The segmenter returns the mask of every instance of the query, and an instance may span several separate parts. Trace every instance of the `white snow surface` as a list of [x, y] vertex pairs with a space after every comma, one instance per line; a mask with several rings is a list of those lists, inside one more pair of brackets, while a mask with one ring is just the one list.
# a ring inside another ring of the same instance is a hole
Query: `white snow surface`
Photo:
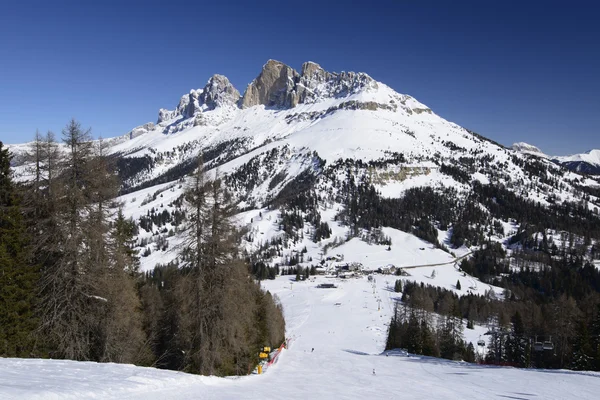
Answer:
[[561, 162], [583, 162], [597, 166], [600, 166], [600, 150], [595, 149], [589, 151], [589, 152], [567, 156], [560, 156], [554, 158]]
[[[292, 339], [289, 349], [283, 351], [278, 361], [263, 374], [234, 378], [201, 377], [182, 373], [125, 365], [67, 361], [26, 359], [0, 359], [0, 398], [8, 400], [19, 399], [161, 399], [355, 399], [359, 398], [376, 399], [545, 399], [596, 399], [600, 388], [600, 373], [557, 370], [533, 370], [475, 365], [407, 354], [401, 351], [384, 352], [387, 326], [398, 295], [389, 289], [394, 278], [376, 274], [376, 293], [365, 277], [344, 280], [322, 277], [292, 284], [290, 277], [280, 277], [273, 281], [264, 282], [264, 287], [279, 297], [283, 305], [287, 324], [287, 334]], [[330, 281], [338, 286], [334, 289], [319, 289], [316, 284]], [[475, 340], [484, 330], [478, 329], [467, 334]], [[381, 312], [376, 300], [381, 298]]]

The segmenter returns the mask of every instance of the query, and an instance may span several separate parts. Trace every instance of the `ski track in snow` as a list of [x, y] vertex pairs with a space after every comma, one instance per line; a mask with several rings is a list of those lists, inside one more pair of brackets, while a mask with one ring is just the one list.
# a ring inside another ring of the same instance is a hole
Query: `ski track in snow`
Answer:
[[[600, 386], [600, 373], [551, 370], [525, 370], [503, 367], [484, 366], [411, 355], [398, 351], [383, 353], [387, 330], [394, 304], [400, 295], [389, 290], [394, 281], [383, 275], [375, 275], [376, 289], [374, 295], [372, 284], [364, 277], [343, 280], [321, 276], [290, 285], [291, 276], [282, 276], [273, 281], [262, 281], [263, 287], [278, 296], [283, 304], [289, 337], [293, 339], [290, 348], [283, 351], [277, 363], [267, 369], [265, 374], [234, 378], [201, 377], [182, 373], [124, 365], [52, 360], [0, 359], [0, 399], [150, 399], [353, 399], [359, 398], [380, 399], [517, 399], [521, 400], [596, 399]], [[486, 329], [477, 326], [475, 331], [465, 330], [465, 334], [475, 340]], [[321, 289], [316, 286], [324, 282], [336, 283], [336, 289]], [[378, 312], [378, 297], [382, 302]]]

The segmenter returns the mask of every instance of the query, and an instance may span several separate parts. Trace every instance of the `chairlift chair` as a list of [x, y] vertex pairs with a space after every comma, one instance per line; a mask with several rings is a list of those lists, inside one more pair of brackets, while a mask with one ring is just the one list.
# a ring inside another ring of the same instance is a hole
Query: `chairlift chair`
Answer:
[[550, 336], [550, 340], [545, 341], [543, 344], [543, 349], [546, 350], [553, 350], [554, 348], [553, 341], [552, 343], [551, 338]]
[[544, 349], [544, 343], [540, 341], [537, 340], [537, 336], [533, 345], [533, 347], [534, 351], [539, 352], [543, 351]]

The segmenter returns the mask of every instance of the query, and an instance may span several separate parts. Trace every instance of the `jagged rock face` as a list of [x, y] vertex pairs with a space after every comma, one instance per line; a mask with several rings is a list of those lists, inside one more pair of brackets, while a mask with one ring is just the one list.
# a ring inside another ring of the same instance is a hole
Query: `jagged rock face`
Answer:
[[278, 61], [270, 60], [264, 65], [260, 74], [248, 87], [241, 101], [241, 106], [245, 108], [261, 104], [265, 106], [283, 108], [292, 106], [292, 93], [295, 87], [298, 74], [294, 69]]
[[309, 61], [302, 65], [301, 73], [299, 82], [296, 84], [294, 100], [292, 107], [300, 103], [307, 103], [314, 99], [319, 87], [334, 78], [334, 75], [326, 71], [318, 64]]
[[310, 61], [303, 64], [300, 73], [288, 66], [276, 60], [269, 60], [263, 67], [258, 77], [248, 86], [242, 98], [239, 93], [226, 77], [222, 75], [213, 75], [203, 89], [193, 90], [182, 97], [176, 109], [172, 111], [164, 109], [159, 109], [158, 124], [178, 118], [195, 118], [194, 125], [202, 125], [202, 117], [198, 114], [225, 105], [238, 106], [245, 108], [260, 105], [277, 108], [292, 108], [301, 103], [314, 103], [322, 99], [348, 96], [362, 90], [377, 89], [377, 83], [366, 74], [353, 72], [331, 73], [324, 70], [320, 65]]
[[377, 88], [376, 82], [365, 73], [344, 72], [337, 74], [327, 72], [317, 64], [313, 62], [307, 62], [303, 64], [300, 74], [290, 67], [278, 61], [270, 60], [264, 65], [260, 74], [248, 87], [240, 103], [243, 108], [259, 105], [281, 108], [291, 108], [301, 103], [310, 103], [315, 102], [322, 98], [347, 96], [364, 89]]
[[132, 129], [128, 134], [130, 140], [131, 139], [140, 136], [154, 129], [155, 128], [155, 124], [151, 122], [149, 122], [145, 124]]
[[158, 117], [157, 124], [159, 124], [165, 121], [171, 120], [171, 119], [175, 118], [176, 114], [176, 111], [166, 110], [168, 109], [161, 108], [159, 111]]
[[260, 105], [277, 108], [292, 108], [299, 104], [306, 103], [314, 103], [324, 99], [344, 97], [366, 90], [377, 89], [378, 85], [368, 74], [351, 72], [331, 73], [324, 70], [320, 65], [310, 61], [303, 64], [300, 73], [288, 66], [276, 60], [269, 60], [263, 67], [258, 77], [248, 86], [242, 98], [239, 93], [226, 77], [222, 75], [213, 75], [203, 89], [193, 90], [181, 98], [176, 109], [172, 111], [164, 109], [159, 110], [158, 124], [182, 117], [186, 119], [195, 118], [194, 125], [202, 125], [203, 118], [201, 113], [226, 105], [244, 108]]
[[185, 118], [193, 118], [197, 113], [208, 110], [212, 110], [220, 106], [228, 104], [234, 107], [239, 100], [240, 94], [225, 76], [216, 74], [211, 77], [203, 89], [191, 90], [189, 94], [182, 96], [176, 110], [172, 111], [164, 109], [159, 110], [158, 123], [171, 120], [181, 116]]
[[219, 106], [227, 104], [235, 105], [238, 101], [240, 97], [240, 93], [230, 82], [226, 76], [216, 74], [211, 77], [202, 92], [199, 98], [200, 99], [200, 103], [206, 105], [207, 108], [211, 110]]

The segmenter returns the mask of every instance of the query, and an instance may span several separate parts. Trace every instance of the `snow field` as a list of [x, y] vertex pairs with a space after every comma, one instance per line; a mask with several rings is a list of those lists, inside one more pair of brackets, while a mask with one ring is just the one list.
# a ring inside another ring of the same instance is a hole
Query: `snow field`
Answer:
[[[377, 275], [375, 294], [371, 283], [365, 277], [344, 280], [319, 276], [308, 281], [295, 283], [285, 276], [263, 283], [264, 288], [277, 295], [283, 304], [288, 334], [293, 339], [291, 347], [283, 351], [278, 362], [268, 369], [266, 374], [235, 378], [200, 377], [181, 373], [136, 367], [128, 365], [85, 363], [69, 361], [0, 359], [0, 399], [161, 399], [316, 399], [463, 399], [486, 400], [498, 398], [535, 400], [596, 399], [600, 386], [600, 373], [524, 370], [476, 365], [411, 355], [396, 351], [381, 354], [385, 345], [387, 326], [398, 294], [390, 291], [385, 276]], [[337, 284], [336, 289], [321, 289], [316, 286], [324, 282]]]

